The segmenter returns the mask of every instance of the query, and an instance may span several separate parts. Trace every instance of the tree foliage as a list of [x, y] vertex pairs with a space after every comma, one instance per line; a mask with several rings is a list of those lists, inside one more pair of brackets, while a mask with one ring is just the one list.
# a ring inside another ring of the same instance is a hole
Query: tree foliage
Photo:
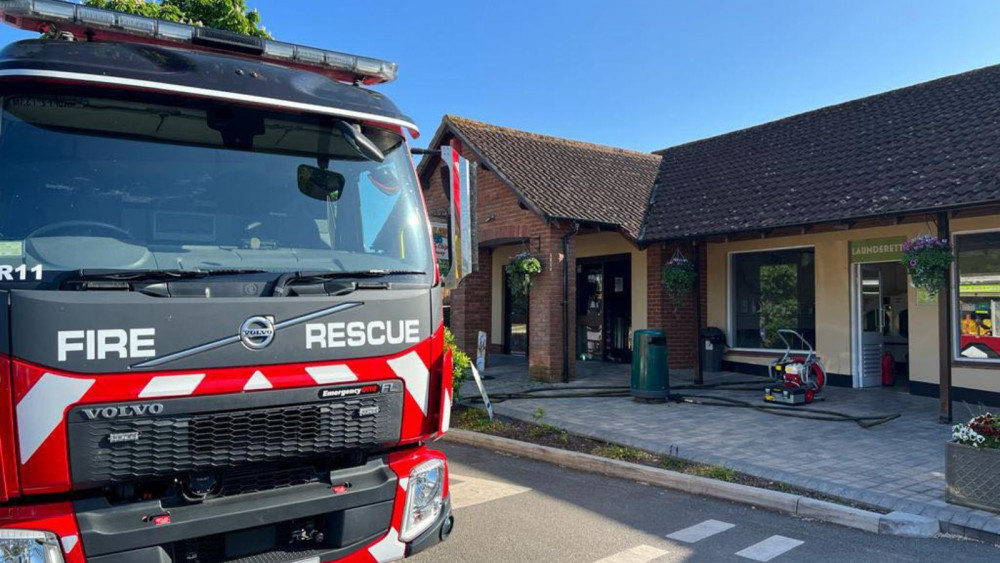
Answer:
[[799, 302], [797, 296], [798, 274], [795, 264], [780, 264], [762, 266], [760, 270], [760, 315], [762, 334], [765, 347], [775, 347], [780, 340], [776, 333], [780, 329], [798, 329]]
[[84, 5], [154, 18], [208, 27], [263, 38], [272, 38], [261, 24], [260, 12], [248, 8], [245, 0], [86, 0]]

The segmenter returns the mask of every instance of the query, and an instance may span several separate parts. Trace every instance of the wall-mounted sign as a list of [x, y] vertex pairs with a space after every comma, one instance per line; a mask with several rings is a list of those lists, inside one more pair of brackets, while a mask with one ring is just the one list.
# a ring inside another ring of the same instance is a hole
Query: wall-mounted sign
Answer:
[[995, 294], [1000, 293], [1000, 284], [961, 284], [959, 290], [960, 294], [964, 295], [967, 294]]
[[850, 241], [850, 262], [855, 263], [886, 262], [900, 261], [902, 257], [902, 245], [906, 238], [905, 236], [890, 237], [856, 240]]

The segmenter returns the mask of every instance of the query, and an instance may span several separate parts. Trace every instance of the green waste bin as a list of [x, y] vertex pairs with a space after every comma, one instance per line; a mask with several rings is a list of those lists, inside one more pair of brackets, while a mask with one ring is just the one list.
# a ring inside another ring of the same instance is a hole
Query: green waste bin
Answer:
[[665, 332], [658, 330], [647, 330], [635, 330], [633, 337], [633, 357], [630, 388], [632, 397], [637, 401], [656, 402], [665, 402], [669, 397], [669, 374], [667, 361], [668, 357]]

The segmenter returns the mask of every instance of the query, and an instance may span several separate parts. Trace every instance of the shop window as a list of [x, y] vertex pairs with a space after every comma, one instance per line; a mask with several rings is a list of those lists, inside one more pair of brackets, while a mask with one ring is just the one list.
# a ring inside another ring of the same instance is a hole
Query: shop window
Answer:
[[815, 251], [810, 248], [742, 253], [731, 255], [731, 294], [730, 298], [731, 328], [731, 345], [737, 348], [760, 349], [783, 349], [784, 344], [777, 334], [778, 329], [789, 329], [797, 331], [811, 344], [815, 347]]
[[991, 232], [959, 235], [955, 236], [956, 265], [958, 281], [957, 309], [958, 355], [966, 359], [1000, 361], [1000, 327], [998, 323], [1000, 315], [1000, 232]]

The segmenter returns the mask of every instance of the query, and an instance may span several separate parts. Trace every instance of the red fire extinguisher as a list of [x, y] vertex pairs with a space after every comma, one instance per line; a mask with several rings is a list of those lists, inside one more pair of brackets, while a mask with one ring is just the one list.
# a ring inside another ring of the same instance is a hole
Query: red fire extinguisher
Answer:
[[881, 361], [881, 381], [883, 386], [893, 386], [895, 383], [895, 375], [894, 371], [895, 367], [895, 363], [892, 356], [889, 352], [885, 352]]

